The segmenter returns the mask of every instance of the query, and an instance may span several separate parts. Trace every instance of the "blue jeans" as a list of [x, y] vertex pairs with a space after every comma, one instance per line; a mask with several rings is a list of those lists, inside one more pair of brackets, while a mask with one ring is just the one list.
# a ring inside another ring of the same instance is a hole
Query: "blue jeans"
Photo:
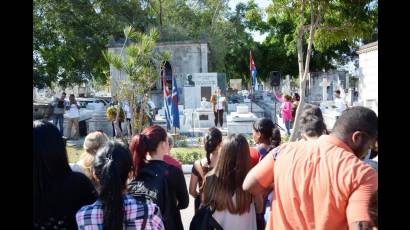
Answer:
[[53, 123], [57, 128], [57, 122], [59, 125], [59, 129], [62, 136], [64, 135], [63, 123], [64, 119], [64, 115], [62, 114], [54, 114], [53, 117]]
[[291, 121], [290, 120], [288, 121], [283, 122], [285, 123], [286, 131], [287, 129], [287, 134], [290, 135], [290, 125]]

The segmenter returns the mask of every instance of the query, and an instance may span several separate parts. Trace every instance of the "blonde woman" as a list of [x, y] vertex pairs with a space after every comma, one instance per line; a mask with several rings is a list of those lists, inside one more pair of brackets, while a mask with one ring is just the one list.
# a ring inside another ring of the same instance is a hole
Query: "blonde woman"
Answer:
[[94, 182], [91, 169], [92, 167], [92, 163], [98, 150], [102, 147], [103, 147], [106, 142], [108, 142], [109, 139], [107, 135], [101, 131], [96, 131], [88, 134], [85, 139], [83, 144], [84, 152], [80, 157], [79, 161], [77, 163], [70, 165], [72, 170], [75, 171], [80, 172], [86, 175], [90, 180]]

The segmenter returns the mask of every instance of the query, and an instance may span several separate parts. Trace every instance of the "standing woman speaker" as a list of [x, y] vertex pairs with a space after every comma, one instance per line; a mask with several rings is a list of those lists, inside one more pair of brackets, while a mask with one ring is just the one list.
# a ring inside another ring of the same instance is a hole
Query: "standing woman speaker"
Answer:
[[218, 122], [219, 122], [221, 129], [223, 125], [223, 115], [224, 109], [226, 106], [226, 97], [225, 97], [221, 94], [221, 90], [218, 86], [216, 90], [215, 89], [215, 94], [212, 95], [210, 101], [212, 105], [212, 109], [214, 113], [215, 119], [214, 118], [215, 127], [217, 127]]

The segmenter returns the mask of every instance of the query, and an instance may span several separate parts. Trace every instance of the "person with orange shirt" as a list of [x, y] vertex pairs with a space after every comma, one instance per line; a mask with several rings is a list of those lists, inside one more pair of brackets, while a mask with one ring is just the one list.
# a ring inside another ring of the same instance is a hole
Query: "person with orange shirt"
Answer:
[[243, 183], [243, 189], [255, 195], [263, 194], [270, 191], [269, 187], [274, 183], [272, 209], [266, 229], [368, 229], [371, 225], [371, 220], [368, 211], [368, 206], [372, 193], [377, 190], [378, 182], [377, 174], [371, 167], [360, 160], [377, 140], [378, 119], [374, 111], [367, 108], [358, 106], [344, 111], [335, 124], [333, 131], [330, 135], [322, 135], [316, 140], [311, 140], [285, 143], [272, 151], [248, 173]]

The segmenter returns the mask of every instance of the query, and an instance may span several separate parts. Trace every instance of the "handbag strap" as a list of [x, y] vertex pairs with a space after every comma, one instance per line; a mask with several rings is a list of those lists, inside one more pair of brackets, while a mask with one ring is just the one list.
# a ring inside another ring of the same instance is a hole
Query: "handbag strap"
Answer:
[[146, 230], [145, 229], [147, 223], [148, 215], [148, 208], [146, 203], [144, 202], [143, 206], [144, 208], [144, 213], [143, 222], [141, 228], [142, 230]]

